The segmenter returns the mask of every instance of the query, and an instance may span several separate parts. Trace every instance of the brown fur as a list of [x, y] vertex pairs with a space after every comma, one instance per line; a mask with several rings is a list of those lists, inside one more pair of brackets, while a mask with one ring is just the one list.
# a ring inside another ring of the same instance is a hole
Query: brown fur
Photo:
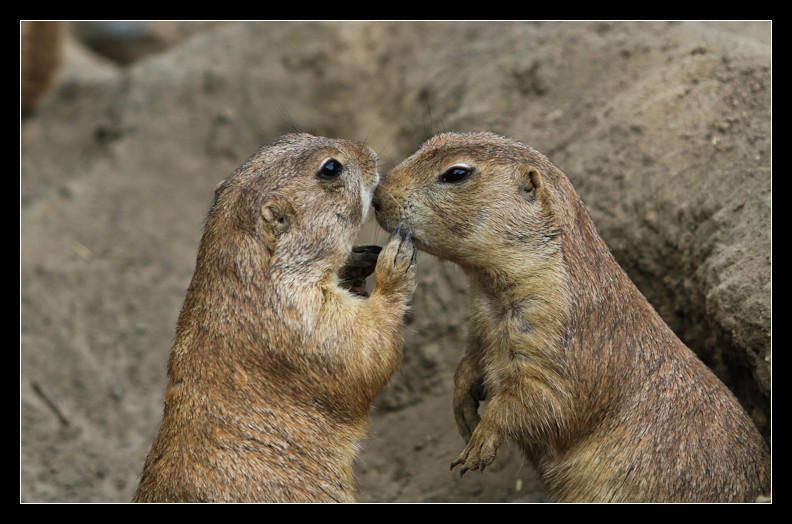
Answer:
[[[364, 274], [341, 267], [354, 257], [351, 246], [367, 211], [377, 179], [375, 152], [362, 143], [297, 134], [284, 136], [264, 146], [218, 187], [199, 250], [195, 272], [183, 305], [170, 358], [163, 421], [145, 463], [135, 501], [205, 501], [352, 502], [355, 494], [352, 466], [359, 440], [367, 436], [369, 410], [374, 398], [392, 376], [400, 363], [402, 318], [415, 285], [414, 250], [408, 238], [392, 234], [376, 261], [376, 287], [369, 298], [360, 296], [339, 285], [338, 275]], [[323, 179], [317, 175], [328, 157], [340, 161], [344, 168], [337, 178]]]
[[[453, 466], [462, 464], [462, 471], [482, 469], [493, 462], [498, 447], [507, 439], [516, 442], [539, 471], [555, 501], [752, 501], [770, 490], [770, 458], [766, 444], [732, 393], [670, 330], [618, 265], [592, 223], [569, 179], [542, 154], [518, 141], [490, 133], [446, 134], [436, 136], [386, 176], [374, 195], [378, 222], [388, 230], [403, 222], [418, 248], [459, 265], [469, 277], [472, 308], [468, 346], [456, 372], [454, 406], [460, 431], [468, 444]], [[469, 165], [469, 177], [457, 182], [440, 180], [451, 166]], [[487, 395], [490, 403], [479, 419], [478, 405]]]
[[20, 21], [20, 108], [23, 113], [29, 112], [36, 108], [52, 87], [63, 59], [63, 55], [65, 32], [65, 22], [57, 21]]

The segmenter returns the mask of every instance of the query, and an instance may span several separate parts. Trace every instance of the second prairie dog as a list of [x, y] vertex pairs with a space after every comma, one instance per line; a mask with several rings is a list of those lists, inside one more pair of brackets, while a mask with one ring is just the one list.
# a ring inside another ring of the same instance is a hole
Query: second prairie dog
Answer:
[[[364, 143], [292, 133], [266, 144], [219, 185], [205, 226], [194, 273], [179, 319], [170, 358], [163, 420], [144, 465], [135, 502], [354, 502], [353, 464], [359, 441], [367, 436], [370, 405], [399, 367], [402, 347], [401, 323], [415, 285], [414, 249], [408, 238], [393, 234], [375, 259], [377, 267], [366, 268], [366, 253], [351, 249], [367, 211], [378, 178], [376, 154]], [[374, 268], [376, 287], [368, 298], [352, 292], [354, 279], [370, 273]], [[353, 283], [341, 285], [339, 274]]]
[[[512, 439], [537, 468], [554, 500], [603, 502], [752, 501], [770, 492], [770, 457], [768, 447], [732, 393], [671, 331], [615, 261], [585, 210], [582, 201], [565, 174], [538, 151], [518, 141], [490, 132], [464, 134], [444, 133], [434, 137], [384, 177], [373, 198], [378, 221], [388, 231], [403, 223], [419, 249], [459, 265], [469, 278], [471, 313], [468, 343], [455, 375], [454, 409], [459, 430], [468, 444], [452, 466], [461, 465], [461, 471], [483, 469], [494, 461], [498, 447]], [[487, 397], [490, 402], [481, 416], [478, 412], [479, 402]]]

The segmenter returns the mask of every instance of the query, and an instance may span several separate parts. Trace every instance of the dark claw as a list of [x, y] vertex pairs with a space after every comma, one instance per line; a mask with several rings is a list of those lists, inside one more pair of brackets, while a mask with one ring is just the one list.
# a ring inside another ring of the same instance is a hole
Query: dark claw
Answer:
[[399, 224], [399, 225], [391, 234], [389, 238], [389, 239], [394, 238], [398, 236], [400, 237], [401, 235], [402, 224]]

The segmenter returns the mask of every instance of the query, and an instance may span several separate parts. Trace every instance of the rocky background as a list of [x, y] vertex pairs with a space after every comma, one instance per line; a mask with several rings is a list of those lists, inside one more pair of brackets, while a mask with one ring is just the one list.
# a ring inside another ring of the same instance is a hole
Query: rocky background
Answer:
[[[574, 182], [615, 256], [669, 324], [735, 392], [769, 442], [771, 433], [771, 22], [153, 22], [62, 24], [35, 32], [21, 25], [20, 228], [20, 501], [24, 502], [130, 502], [144, 459], [161, 417], [166, 361], [214, 186], [266, 140], [295, 129], [327, 136], [365, 140], [378, 151], [384, 173], [437, 131], [488, 129], [523, 139], [548, 155]], [[460, 477], [448, 467], [463, 447], [451, 414], [451, 377], [463, 347], [466, 319], [464, 278], [456, 268], [422, 254], [413, 313], [405, 325], [403, 368], [377, 401], [357, 471], [360, 502], [529, 502], [546, 500], [533, 470], [512, 447], [503, 448], [492, 468]], [[387, 235], [371, 219], [360, 241], [381, 243]]]

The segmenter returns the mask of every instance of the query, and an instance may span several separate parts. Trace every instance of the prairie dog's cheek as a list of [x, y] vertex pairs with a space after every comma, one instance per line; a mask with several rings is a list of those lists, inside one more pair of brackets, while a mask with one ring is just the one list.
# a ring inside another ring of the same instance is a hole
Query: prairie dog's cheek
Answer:
[[372, 205], [374, 194], [375, 189], [377, 185], [379, 178], [378, 172], [377, 174], [374, 185], [369, 187], [364, 184], [361, 186], [360, 195], [361, 206], [363, 211], [362, 221], [364, 222], [368, 217], [369, 210]]

